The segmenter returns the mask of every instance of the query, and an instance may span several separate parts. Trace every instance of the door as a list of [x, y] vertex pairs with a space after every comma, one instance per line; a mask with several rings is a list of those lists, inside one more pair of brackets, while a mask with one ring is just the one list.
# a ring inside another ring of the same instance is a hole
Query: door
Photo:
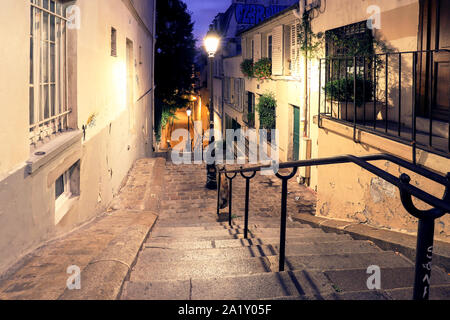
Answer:
[[294, 162], [299, 160], [300, 142], [300, 109], [297, 107], [293, 107], [293, 122], [294, 120], [293, 127], [293, 158]]
[[434, 52], [419, 55], [419, 62], [418, 69], [420, 73], [418, 80], [418, 86], [420, 101], [419, 115], [436, 120], [448, 122], [450, 118], [450, 1], [446, 0], [421, 0], [419, 44], [419, 51], [431, 50]]

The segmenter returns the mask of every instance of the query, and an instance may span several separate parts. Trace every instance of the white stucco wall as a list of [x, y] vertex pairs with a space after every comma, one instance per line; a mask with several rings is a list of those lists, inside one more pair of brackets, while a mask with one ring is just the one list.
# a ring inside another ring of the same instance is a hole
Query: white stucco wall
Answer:
[[[26, 172], [25, 162], [30, 158], [30, 143], [28, 133], [29, 105], [28, 91], [29, 71], [29, 47], [30, 3], [24, 0], [4, 0], [2, 4], [0, 36], [10, 45], [1, 47], [0, 98], [2, 102], [2, 110], [8, 115], [0, 117], [0, 144], [2, 148], [0, 155], [0, 273], [26, 253], [48, 240], [70, 231], [104, 211], [120, 188], [122, 182], [136, 159], [152, 155], [152, 125], [153, 93], [142, 96], [153, 87], [153, 39], [154, 0], [80, 0], [71, 2], [80, 8], [81, 18], [81, 29], [69, 31], [69, 86], [72, 129], [79, 131], [93, 113], [97, 114], [95, 124], [87, 129], [85, 140], [81, 139], [69, 146], [31, 175]], [[80, 195], [60, 222], [55, 225], [55, 179], [77, 161], [80, 161]], [[134, 73], [132, 84], [134, 88], [133, 103], [127, 106], [126, 39], [133, 41]], [[111, 26], [117, 30], [117, 57], [111, 57]], [[143, 52], [139, 60], [139, 46]], [[136, 10], [132, 10], [131, 2]]]

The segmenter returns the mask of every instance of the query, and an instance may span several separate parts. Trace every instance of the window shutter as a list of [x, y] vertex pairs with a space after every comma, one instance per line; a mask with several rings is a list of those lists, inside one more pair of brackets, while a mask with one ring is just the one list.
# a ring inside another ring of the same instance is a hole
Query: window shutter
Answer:
[[243, 119], [246, 124], [248, 121], [248, 106], [249, 108], [248, 99], [248, 95], [249, 95], [248, 91], [244, 91], [243, 102]]
[[244, 79], [240, 79], [241, 85], [241, 104], [240, 109], [241, 107], [241, 112], [245, 111], [244, 110], [245, 93], [245, 81]]
[[272, 74], [275, 75], [282, 75], [283, 73], [283, 25], [281, 25], [274, 28], [273, 33], [273, 37], [272, 68]]
[[297, 22], [291, 26], [291, 75], [296, 76], [300, 75], [300, 41], [298, 37], [298, 35], [300, 31], [300, 24], [301, 23]]
[[254, 58], [255, 62], [258, 62], [261, 58], [261, 34], [256, 34], [254, 37]]
[[234, 79], [230, 78], [230, 85], [231, 101], [230, 99], [231, 104], [234, 104], [236, 100], [235, 89], [234, 83]]

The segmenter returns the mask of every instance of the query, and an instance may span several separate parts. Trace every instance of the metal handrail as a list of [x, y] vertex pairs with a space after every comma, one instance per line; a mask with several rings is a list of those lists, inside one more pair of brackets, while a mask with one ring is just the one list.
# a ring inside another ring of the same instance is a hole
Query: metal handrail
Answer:
[[[402, 203], [404, 207], [410, 214], [419, 219], [416, 254], [414, 291], [413, 300], [428, 300], [430, 289], [431, 264], [433, 249], [435, 220], [450, 212], [450, 172], [445, 177], [427, 169], [410, 163], [404, 160], [389, 154], [378, 154], [359, 157], [348, 155], [326, 158], [288, 162], [278, 164], [278, 169], [293, 169], [289, 175], [285, 176], [278, 172], [274, 173], [282, 182], [281, 217], [280, 233], [279, 272], [285, 271], [285, 255], [287, 207], [288, 181], [294, 177], [299, 167], [305, 167], [353, 163], [399, 188]], [[218, 197], [220, 193], [222, 174], [229, 180], [229, 225], [232, 226], [232, 180], [239, 174], [246, 179], [245, 216], [244, 238], [248, 239], [249, 200], [250, 180], [255, 177], [257, 172], [271, 168], [272, 164], [266, 164], [257, 166], [232, 170], [227, 170], [225, 166], [218, 169], [219, 176]], [[406, 174], [396, 177], [368, 162], [381, 160], [388, 161], [444, 186], [445, 192], [442, 200], [410, 184], [411, 178]], [[418, 210], [413, 203], [412, 196], [419, 199], [433, 207], [431, 210]], [[217, 202], [217, 214], [221, 211]], [[250, 172], [254, 174], [248, 176], [243, 175]]]

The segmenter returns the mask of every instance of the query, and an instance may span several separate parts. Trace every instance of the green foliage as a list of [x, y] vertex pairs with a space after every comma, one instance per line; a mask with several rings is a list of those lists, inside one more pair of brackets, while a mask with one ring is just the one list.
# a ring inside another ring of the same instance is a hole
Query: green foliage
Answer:
[[249, 59], [245, 59], [241, 64], [241, 70], [243, 74], [249, 78], [252, 78], [253, 76], [254, 67], [253, 60]]
[[256, 78], [261, 81], [262, 80], [269, 79], [272, 75], [272, 63], [270, 59], [268, 58], [263, 58], [254, 64], [254, 68], [253, 73]]
[[168, 1], [156, 1], [157, 20], [155, 24], [159, 26], [156, 31], [155, 74], [155, 81], [156, 85], [155, 94], [155, 121], [156, 135], [160, 137], [162, 125], [161, 121], [168, 115], [163, 115], [165, 112], [172, 111], [185, 107], [188, 101], [183, 98], [186, 94], [190, 94], [195, 79], [192, 78], [192, 67], [194, 63], [196, 52], [195, 39], [193, 33], [193, 29], [194, 25], [191, 19], [191, 16], [184, 1], [178, 0], [172, 0]]
[[168, 124], [173, 123], [173, 121], [179, 119], [175, 115], [177, 110], [184, 107], [187, 103], [180, 99], [176, 100], [168, 101], [167, 100], [163, 101], [156, 99], [156, 104], [157, 108], [161, 110], [161, 114], [158, 122], [156, 125], [156, 130], [155, 134], [157, 143], [161, 141], [162, 129]]
[[[325, 86], [325, 91], [327, 96], [330, 100], [339, 101], [343, 101], [354, 102], [354, 76], [350, 76], [346, 79], [342, 79], [329, 81]], [[357, 76], [356, 81], [356, 102], [357, 106], [361, 106], [365, 102], [372, 101], [373, 97], [373, 82], [370, 80], [364, 80], [361, 76]]]
[[322, 46], [324, 37], [324, 33], [320, 32], [321, 33], [316, 34], [312, 31], [309, 14], [308, 12], [304, 12], [300, 27], [300, 29], [298, 33], [298, 37], [300, 45], [300, 50], [306, 55], [310, 58], [314, 56], [320, 48]]
[[260, 120], [260, 124], [263, 129], [274, 129], [276, 124], [276, 106], [277, 102], [273, 93], [265, 93], [259, 98], [259, 102], [256, 106], [256, 109], [259, 115]]

